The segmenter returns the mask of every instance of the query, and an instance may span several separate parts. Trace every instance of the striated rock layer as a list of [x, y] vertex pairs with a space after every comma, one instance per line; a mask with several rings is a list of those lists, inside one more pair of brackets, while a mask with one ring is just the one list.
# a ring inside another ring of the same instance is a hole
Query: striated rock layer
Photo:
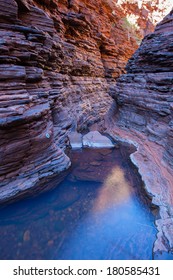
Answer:
[[112, 87], [111, 93], [116, 102], [116, 105], [112, 115], [112, 121], [117, 124], [109, 131], [114, 137], [123, 138], [136, 144], [137, 152], [131, 156], [133, 161], [139, 168], [139, 171], [145, 183], [148, 192], [152, 197], [153, 204], [160, 206], [160, 218], [156, 222], [158, 230], [158, 238], [155, 243], [154, 252], [165, 251], [173, 251], [173, 42], [173, 11], [167, 16], [165, 17], [161, 23], [157, 25], [155, 32], [146, 36], [141, 45], [129, 61], [126, 68], [128, 73], [119, 78], [115, 87]]
[[[84, 0], [45, 0], [41, 1], [23, 0], [0, 0], [0, 172], [0, 202], [28, 194], [44, 184], [45, 180], [66, 169], [70, 166], [70, 159], [63, 153], [68, 142], [68, 133], [75, 131], [85, 131], [95, 123], [99, 123], [102, 129], [104, 125], [104, 117], [106, 113], [106, 126], [113, 125], [114, 129], [108, 127], [108, 132], [114, 137], [123, 138], [136, 144], [138, 151], [131, 157], [138, 167], [148, 191], [153, 197], [153, 203], [159, 205], [161, 218], [156, 222], [159, 230], [158, 241], [155, 245], [155, 250], [169, 250], [173, 247], [172, 234], [173, 230], [172, 217], [173, 212], [172, 181], [173, 132], [171, 95], [172, 91], [172, 15], [168, 16], [156, 29], [155, 33], [147, 36], [127, 66], [127, 74], [121, 77], [115, 90], [115, 81], [123, 73], [126, 62], [137, 47], [138, 42], [137, 33], [133, 29], [138, 28], [143, 31], [142, 35], [147, 33], [154, 27], [144, 24], [146, 16], [151, 10], [147, 3], [139, 8], [142, 18], [134, 28], [129, 21], [129, 15], [128, 2], [124, 6], [124, 1]], [[107, 110], [112, 103], [109, 93], [114, 96], [116, 102], [107, 114]], [[136, 4], [131, 7], [132, 14], [136, 15]], [[118, 125], [115, 129], [115, 120]]]
[[0, 200], [4, 201], [21, 193], [34, 186], [45, 178], [68, 168], [71, 163], [63, 151], [68, 143], [68, 132], [76, 130], [80, 131], [85, 130], [97, 121], [104, 125], [103, 117], [106, 113], [112, 101], [109, 95], [109, 89], [124, 70], [125, 63], [137, 47], [137, 40], [132, 31], [124, 23], [127, 6], [120, 5], [117, 1], [109, 1], [99, 0], [95, 1], [61, 0], [46, 0], [42, 1], [22, 0], [0, 0], [0, 109]]
[[116, 14], [112, 14], [112, 8], [107, 1], [68, 1], [64, 0], [58, 1], [0, 0], [0, 202], [22, 195], [47, 178], [69, 167], [70, 161], [63, 151], [68, 143], [67, 133], [76, 130], [80, 131], [85, 130], [94, 123], [101, 121], [112, 101], [109, 95], [109, 86], [123, 71], [127, 60], [133, 52], [137, 45], [133, 38], [128, 40], [128, 35], [121, 22], [122, 11], [117, 8]]

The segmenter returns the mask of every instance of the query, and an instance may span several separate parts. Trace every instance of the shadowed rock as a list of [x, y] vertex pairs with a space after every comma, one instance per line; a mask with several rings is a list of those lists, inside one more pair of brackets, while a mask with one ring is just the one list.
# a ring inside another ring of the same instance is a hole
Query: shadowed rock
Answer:
[[73, 149], [78, 148], [82, 148], [82, 134], [75, 132], [71, 132], [69, 135], [70, 144], [72, 148]]

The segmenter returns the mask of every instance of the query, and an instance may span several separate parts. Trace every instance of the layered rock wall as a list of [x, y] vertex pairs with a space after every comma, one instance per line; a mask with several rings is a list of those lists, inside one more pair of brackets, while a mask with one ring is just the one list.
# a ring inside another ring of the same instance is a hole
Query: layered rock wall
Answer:
[[[153, 196], [153, 203], [159, 206], [161, 219], [157, 221], [158, 231], [158, 239], [155, 246], [155, 251], [171, 250], [173, 242], [172, 238], [173, 234], [172, 220], [173, 214], [172, 175], [173, 159], [173, 125], [172, 121], [173, 113], [172, 87], [173, 79], [173, 55], [172, 38], [173, 23], [172, 14], [166, 17], [157, 27], [155, 32], [145, 37], [140, 48], [134, 55], [127, 65], [127, 74], [123, 75], [115, 86], [116, 79], [125, 72], [124, 67], [128, 59], [137, 47], [138, 41], [143, 35], [153, 30], [154, 18], [156, 7], [160, 7], [158, 11], [159, 15], [164, 13], [163, 1], [111, 1], [46, 0], [42, 1], [22, 0], [0, 0], [0, 174], [0, 201], [5, 201], [28, 193], [47, 179], [70, 167], [70, 162], [64, 151], [68, 141], [68, 132], [73, 131], [83, 131], [95, 123], [99, 123], [100, 127], [104, 127], [104, 120], [110, 134], [134, 143], [139, 151], [132, 156], [133, 162], [138, 166], [148, 192]], [[116, 103], [109, 109], [112, 100], [109, 94], [115, 99]]]
[[[0, 102], [1, 106], [0, 111], [0, 134], [1, 138], [0, 145], [0, 182], [1, 200], [3, 201], [19, 194], [23, 191], [25, 192], [43, 179], [65, 169], [70, 166], [70, 161], [55, 143], [54, 137], [52, 117], [49, 100], [45, 98], [49, 88], [46, 89], [46, 83], [43, 82], [44, 78], [43, 68], [39, 67], [39, 63], [46, 61], [49, 51], [45, 43], [46, 37], [43, 31], [30, 26], [23, 25], [19, 18], [19, 13], [28, 13], [30, 10], [24, 1], [1, 1], [0, 10], [0, 32], [1, 36], [0, 49], [1, 53], [0, 58], [0, 67], [1, 71], [0, 80]], [[49, 31], [53, 31], [53, 22], [43, 12], [42, 14], [49, 24]]]
[[173, 176], [173, 49], [172, 45], [173, 39], [173, 12], [165, 17], [161, 23], [157, 25], [155, 32], [150, 34], [145, 37], [140, 47], [135, 53], [129, 61], [126, 68], [128, 72], [119, 78], [114, 88], [112, 88], [111, 93], [116, 102], [116, 111], [112, 117], [112, 123], [114, 123], [114, 127], [112, 134], [133, 142], [137, 148], [137, 152], [131, 156], [132, 160], [138, 167], [143, 180], [145, 183], [146, 189], [152, 198], [153, 203], [159, 206], [160, 212], [160, 218], [156, 222], [158, 229], [158, 238], [155, 244], [154, 252], [171, 251], [173, 247]]
[[[147, 135], [149, 140], [154, 141], [165, 147], [165, 156], [170, 165], [173, 165], [172, 158], [172, 130], [173, 108], [173, 99], [172, 94], [173, 86], [173, 54], [172, 50], [173, 30], [173, 17], [170, 13], [156, 28], [155, 32], [146, 36], [141, 45], [129, 61], [126, 68], [127, 70], [127, 74], [121, 76], [112, 92], [112, 94], [116, 101], [118, 106], [117, 121], [118, 123], [127, 128], [133, 128]], [[170, 154], [170, 157], [166, 155]]]
[[74, 130], [83, 131], [96, 122], [103, 124], [103, 119], [112, 101], [109, 95], [109, 87], [115, 83], [116, 78], [120, 76], [128, 59], [137, 47], [136, 37], [129, 35], [129, 29], [122, 24], [126, 8], [114, 1], [105, 1], [101, 0], [93, 1], [63, 0], [59, 1], [55, 0], [34, 1], [30, 0], [0, 0], [0, 88], [0, 133], [1, 137], [0, 144], [1, 153], [0, 162], [0, 188], [2, 200], [21, 193], [23, 189], [28, 189], [45, 178], [67, 168], [70, 163], [63, 151], [68, 143], [68, 132]]
[[0, 197], [2, 201], [21, 194], [24, 190], [26, 192], [47, 177], [69, 168], [70, 162], [63, 151], [68, 143], [67, 134], [72, 130], [85, 130], [94, 123], [102, 120], [112, 101], [108, 93], [109, 86], [124, 70], [124, 65], [136, 46], [136, 42], [132, 40], [127, 42], [127, 34], [121, 25], [121, 11], [117, 9], [117, 14], [113, 16], [111, 6], [105, 1], [55, 1], [0, 0], [0, 7], [0, 137]]

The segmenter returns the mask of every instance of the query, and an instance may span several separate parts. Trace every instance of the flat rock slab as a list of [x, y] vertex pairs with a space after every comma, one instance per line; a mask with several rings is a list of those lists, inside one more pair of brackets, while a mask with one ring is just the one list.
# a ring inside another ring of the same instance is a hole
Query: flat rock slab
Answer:
[[81, 148], [82, 148], [82, 134], [76, 132], [72, 132], [69, 134], [69, 138], [70, 144], [72, 148], [72, 149]]
[[83, 136], [83, 146], [85, 147], [102, 148], [109, 148], [114, 147], [114, 145], [111, 140], [107, 137], [102, 135], [97, 131], [92, 131], [87, 134]]

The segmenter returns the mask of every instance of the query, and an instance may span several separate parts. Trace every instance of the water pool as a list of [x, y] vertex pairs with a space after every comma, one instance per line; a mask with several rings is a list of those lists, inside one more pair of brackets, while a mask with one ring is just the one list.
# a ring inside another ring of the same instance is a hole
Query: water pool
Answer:
[[0, 259], [78, 259], [82, 260], [89, 259], [152, 259], [152, 250], [157, 231], [153, 221], [155, 220], [150, 202], [143, 189], [142, 182], [137, 170], [132, 164], [129, 158], [130, 148], [122, 146], [118, 149], [83, 149], [69, 152], [72, 162], [72, 166], [64, 180], [55, 189], [43, 194], [3, 207], [0, 211]]

